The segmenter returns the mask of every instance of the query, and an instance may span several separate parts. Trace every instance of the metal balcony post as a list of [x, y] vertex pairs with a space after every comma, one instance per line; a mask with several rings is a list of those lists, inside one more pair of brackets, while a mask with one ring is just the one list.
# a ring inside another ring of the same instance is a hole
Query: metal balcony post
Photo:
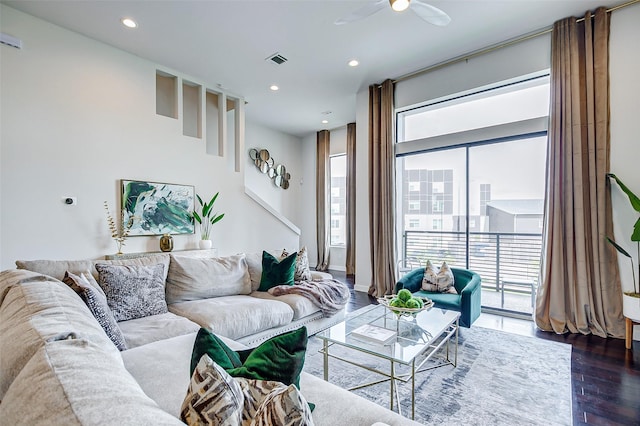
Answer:
[[500, 287], [500, 233], [496, 234], [496, 291], [499, 291]]

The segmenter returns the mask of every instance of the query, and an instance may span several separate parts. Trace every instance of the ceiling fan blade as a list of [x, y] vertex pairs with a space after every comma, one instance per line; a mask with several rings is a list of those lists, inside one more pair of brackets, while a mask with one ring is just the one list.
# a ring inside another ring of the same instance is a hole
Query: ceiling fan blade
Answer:
[[410, 4], [410, 9], [414, 12], [421, 18], [427, 22], [437, 26], [445, 26], [450, 23], [451, 19], [445, 12], [431, 5], [422, 2], [418, 0], [413, 0]]
[[349, 14], [338, 19], [333, 23], [336, 25], [341, 25], [357, 21], [367, 17], [376, 13], [385, 8], [386, 5], [388, 5], [388, 0], [378, 0], [378, 1], [371, 3], [360, 8]]

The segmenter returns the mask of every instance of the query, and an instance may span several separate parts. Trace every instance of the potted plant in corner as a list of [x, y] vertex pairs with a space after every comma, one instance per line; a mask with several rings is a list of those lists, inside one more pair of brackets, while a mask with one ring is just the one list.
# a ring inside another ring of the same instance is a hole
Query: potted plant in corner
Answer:
[[218, 214], [213, 212], [213, 206], [220, 192], [217, 192], [208, 203], [203, 202], [202, 198], [197, 194], [195, 194], [200, 205], [200, 214], [195, 209], [193, 212], [193, 219], [200, 225], [201, 237], [199, 244], [199, 249], [210, 249], [212, 246], [212, 242], [210, 239], [211, 226], [221, 220], [224, 216], [224, 214]]
[[[637, 282], [632, 255], [625, 249], [608, 236], [607, 239], [616, 249], [619, 253], [629, 258], [631, 266], [633, 281], [633, 291], [623, 291], [623, 313], [625, 317], [635, 321], [640, 322], [640, 294]], [[614, 180], [628, 197], [631, 204], [635, 211], [640, 213], [640, 199], [614, 174], [608, 172], [607, 177]], [[636, 264], [638, 268], [638, 277], [640, 280], [640, 259], [637, 257], [640, 256], [640, 216], [634, 224], [633, 231], [631, 237], [631, 241], [636, 243]]]

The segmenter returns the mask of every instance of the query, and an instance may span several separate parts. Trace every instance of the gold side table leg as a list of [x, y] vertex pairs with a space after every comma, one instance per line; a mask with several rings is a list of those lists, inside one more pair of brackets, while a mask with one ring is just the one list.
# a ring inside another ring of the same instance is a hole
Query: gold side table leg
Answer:
[[328, 342], [327, 340], [323, 340], [323, 358], [324, 376], [324, 380], [328, 382]]
[[395, 376], [394, 361], [391, 361], [390, 374], [390, 410], [393, 411], [394, 409], [394, 392]]
[[459, 317], [456, 321], [456, 339], [454, 357], [454, 361], [453, 366], [456, 367], [457, 367], [458, 350], [459, 338]]
[[412, 363], [412, 387], [411, 391], [412, 405], [412, 420], [416, 419], [415, 418], [415, 373], [416, 375], [415, 366], [415, 357]]

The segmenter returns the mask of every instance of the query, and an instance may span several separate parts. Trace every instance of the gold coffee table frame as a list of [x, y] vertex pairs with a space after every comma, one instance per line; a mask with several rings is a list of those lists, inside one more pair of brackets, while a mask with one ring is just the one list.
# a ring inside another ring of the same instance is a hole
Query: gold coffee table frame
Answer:
[[[332, 327], [315, 335], [323, 341], [323, 348], [319, 351], [323, 354], [324, 368], [324, 380], [329, 381], [329, 358], [333, 358], [384, 376], [382, 379], [353, 387], [347, 390], [354, 390], [390, 381], [390, 409], [394, 411], [394, 399], [396, 399], [399, 414], [402, 414], [397, 381], [404, 383], [411, 381], [411, 418], [415, 419], [415, 374], [448, 365], [457, 366], [458, 332], [460, 313], [437, 308], [433, 308], [421, 312], [413, 319], [399, 318], [382, 305], [372, 305], [371, 308]], [[390, 362], [390, 372], [378, 370], [331, 353], [330, 349], [334, 344], [374, 356]], [[397, 331], [393, 340], [385, 345], [358, 337], [351, 334], [353, 330], [364, 324], [369, 324]], [[440, 363], [423, 368], [444, 346], [445, 356]], [[397, 375], [396, 364], [410, 366], [410, 372]], [[455, 344], [453, 348], [453, 359], [450, 358], [450, 341], [455, 335]]]

